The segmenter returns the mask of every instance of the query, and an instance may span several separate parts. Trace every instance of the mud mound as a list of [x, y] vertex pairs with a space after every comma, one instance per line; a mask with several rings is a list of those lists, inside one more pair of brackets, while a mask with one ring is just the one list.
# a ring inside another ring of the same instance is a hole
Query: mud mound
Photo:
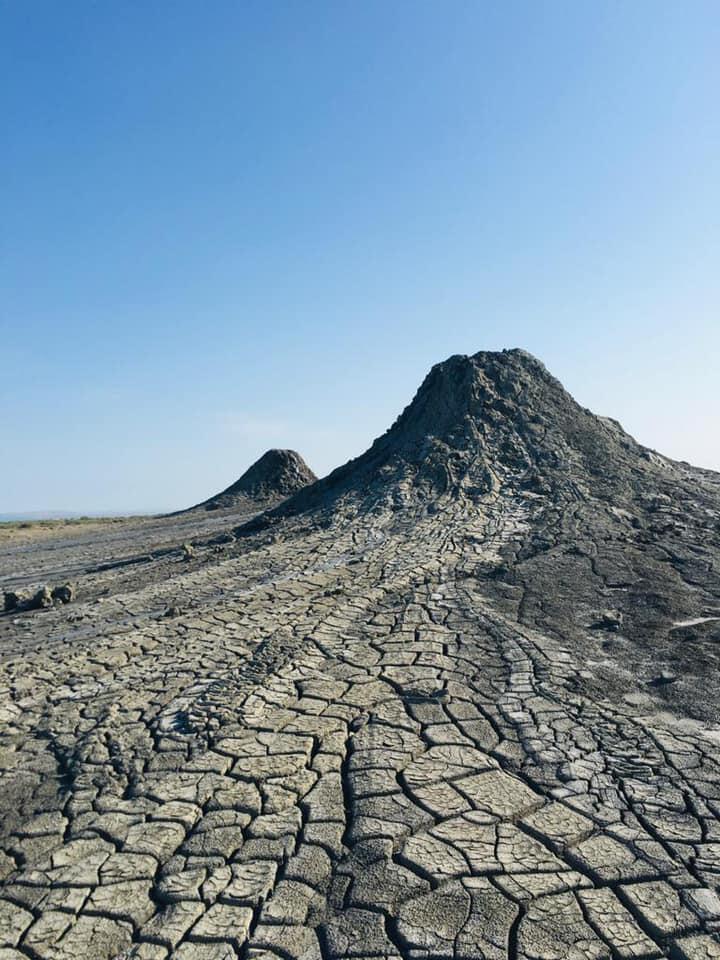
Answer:
[[244, 506], [251, 502], [256, 504], [276, 502], [290, 496], [317, 479], [312, 471], [298, 453], [292, 450], [270, 449], [264, 454], [236, 481], [226, 489], [191, 509], [196, 510], [216, 510]]
[[377, 439], [368, 451], [297, 494], [275, 512], [278, 517], [316, 509], [333, 510], [341, 503], [343, 509], [437, 509], [439, 499], [451, 498], [477, 502], [493, 495], [527, 491], [553, 499], [568, 497], [631, 501], [688, 478], [702, 479], [702, 472], [675, 463], [638, 444], [618, 423], [581, 407], [537, 359], [521, 349], [453, 356], [432, 368], [412, 401], [386, 433]]

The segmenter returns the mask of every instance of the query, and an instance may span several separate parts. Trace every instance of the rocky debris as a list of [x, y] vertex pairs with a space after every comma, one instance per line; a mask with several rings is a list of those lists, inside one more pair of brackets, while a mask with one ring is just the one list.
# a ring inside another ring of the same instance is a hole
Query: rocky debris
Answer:
[[[228, 540], [221, 555], [211, 549], [238, 519], [203, 510], [113, 532], [104, 543], [91, 533], [63, 544], [21, 546], [0, 556], [0, 574], [19, 589], [53, 578], [79, 580], [81, 621], [65, 615], [0, 618], [0, 954], [14, 957], [155, 960], [244, 957], [250, 960], [422, 960], [717, 957], [720, 949], [720, 536], [720, 478], [643, 450], [615, 424], [583, 412], [535, 360], [514, 351], [454, 359], [436, 368], [398, 423], [362, 457]], [[650, 526], [659, 513], [682, 515], [683, 529]], [[178, 564], [178, 543], [197, 545], [195, 563]]]
[[264, 454], [236, 481], [223, 491], [191, 509], [213, 511], [245, 506], [250, 502], [268, 505], [284, 499], [316, 481], [316, 477], [299, 454], [293, 450], [271, 449]]
[[51, 591], [47, 586], [43, 586], [34, 593], [27, 602], [26, 609], [33, 610], [49, 608], [53, 605], [53, 599]]
[[44, 586], [31, 593], [25, 590], [15, 591], [5, 591], [4, 596], [4, 612], [37, 610], [52, 607], [54, 603], [66, 604], [72, 602], [75, 596], [75, 590], [69, 583], [51, 588]]
[[65, 583], [67, 584], [54, 587], [51, 593], [52, 599], [63, 604], [67, 604], [71, 602], [75, 599], [75, 591], [73, 585]]
[[16, 591], [6, 591], [4, 594], [4, 612], [10, 612], [23, 609], [29, 599], [29, 595], [24, 591]]

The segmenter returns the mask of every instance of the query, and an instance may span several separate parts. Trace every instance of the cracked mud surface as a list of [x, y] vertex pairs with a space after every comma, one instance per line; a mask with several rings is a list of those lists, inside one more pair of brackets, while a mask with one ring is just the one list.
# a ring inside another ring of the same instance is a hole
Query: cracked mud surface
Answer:
[[[179, 958], [183, 960], [377, 958], [720, 958], [720, 730], [718, 712], [720, 505], [718, 476], [642, 453], [618, 428], [581, 411], [521, 353], [455, 358], [442, 366], [440, 392], [432, 374], [403, 418], [363, 457], [246, 526], [237, 515], [174, 517], [114, 530], [112, 543], [95, 534], [4, 548], [0, 568], [6, 583], [36, 585], [52, 571], [78, 584], [78, 603], [0, 618], [0, 958]], [[556, 401], [574, 422], [557, 436], [543, 424], [527, 426], [523, 410], [543, 408], [557, 426]], [[180, 545], [192, 537], [196, 555], [183, 560]], [[506, 379], [522, 388], [508, 399]], [[495, 420], [498, 396], [509, 407]], [[587, 459], [600, 454], [599, 474]]]

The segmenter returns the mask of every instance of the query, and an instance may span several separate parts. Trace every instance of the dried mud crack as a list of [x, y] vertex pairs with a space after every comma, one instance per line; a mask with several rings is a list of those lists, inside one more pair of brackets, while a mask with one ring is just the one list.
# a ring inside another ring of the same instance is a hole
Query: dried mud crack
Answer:
[[263, 514], [198, 510], [180, 515], [0, 548], [0, 571], [12, 588], [42, 584], [48, 570], [73, 578], [79, 599], [69, 605], [0, 616], [0, 958], [324, 960], [365, 958], [533, 960], [720, 957], [720, 716], [720, 478], [640, 448], [619, 426], [579, 408], [537, 361], [520, 351], [452, 358], [432, 370], [412, 404], [366, 454]]

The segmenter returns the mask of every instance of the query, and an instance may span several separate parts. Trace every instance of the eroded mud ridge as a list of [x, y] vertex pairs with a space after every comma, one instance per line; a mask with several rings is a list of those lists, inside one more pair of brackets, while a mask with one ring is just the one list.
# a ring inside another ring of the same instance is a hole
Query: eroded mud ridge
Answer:
[[67, 606], [0, 617], [2, 683], [0, 765], [0, 958], [327, 960], [338, 958], [528, 958], [720, 958], [720, 754], [718, 644], [720, 640], [720, 477], [644, 451], [616, 425], [581, 410], [536, 360], [519, 351], [452, 358], [432, 371], [409, 408], [367, 454], [261, 516], [166, 518], [127, 534], [115, 533], [111, 549], [84, 536], [1, 550], [0, 569], [12, 586], [38, 586], [48, 569], [72, 579], [79, 599]]

